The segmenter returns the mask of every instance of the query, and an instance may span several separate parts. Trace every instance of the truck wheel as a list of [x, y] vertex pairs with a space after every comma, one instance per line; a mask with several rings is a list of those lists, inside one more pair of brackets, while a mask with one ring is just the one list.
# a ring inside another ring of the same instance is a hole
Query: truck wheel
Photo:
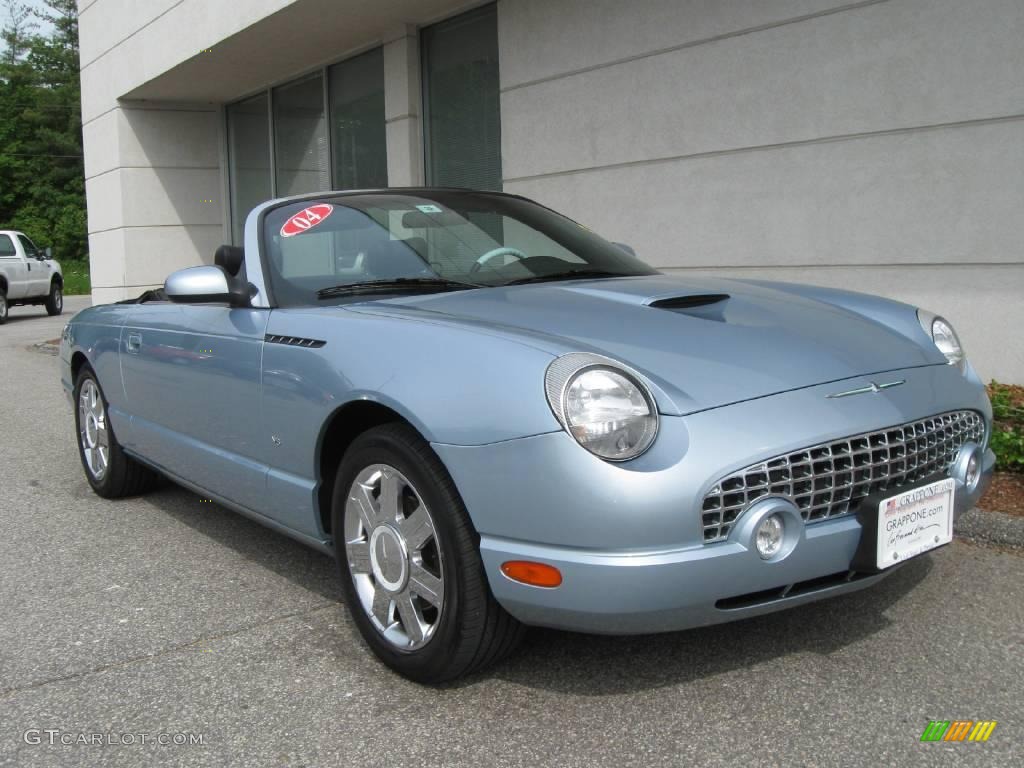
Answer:
[[63, 296], [62, 289], [57, 281], [53, 281], [51, 285], [50, 292], [45, 303], [45, 307], [48, 315], [52, 316], [61, 315], [63, 307]]
[[108, 417], [108, 405], [94, 372], [88, 365], [84, 365], [77, 376], [74, 392], [76, 427], [80, 457], [89, 484], [98, 495], [105, 498], [117, 498], [141, 494], [155, 487], [159, 477], [154, 471], [140, 464], [126, 455], [117, 440]]
[[0, 326], [7, 322], [8, 315], [8, 306], [6, 292], [3, 288], [0, 288]]
[[504, 657], [516, 648], [525, 628], [499, 605], [490, 591], [479, 552], [479, 538], [447, 470], [425, 440], [408, 425], [395, 423], [373, 428], [355, 439], [340, 463], [332, 503], [332, 528], [346, 606], [363, 639], [383, 662], [403, 676], [418, 682], [436, 684], [476, 671]]

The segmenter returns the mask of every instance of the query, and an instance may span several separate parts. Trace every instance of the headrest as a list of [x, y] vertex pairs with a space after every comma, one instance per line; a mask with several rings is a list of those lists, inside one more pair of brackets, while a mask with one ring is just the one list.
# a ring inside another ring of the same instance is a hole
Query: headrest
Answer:
[[238, 277], [244, 263], [244, 250], [242, 247], [229, 245], [222, 245], [216, 250], [214, 264], [221, 267], [232, 277]]

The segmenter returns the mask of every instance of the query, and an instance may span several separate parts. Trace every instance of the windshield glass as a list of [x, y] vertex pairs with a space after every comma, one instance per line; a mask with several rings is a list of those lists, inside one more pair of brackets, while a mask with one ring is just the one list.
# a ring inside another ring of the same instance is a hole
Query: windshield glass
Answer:
[[[378, 293], [500, 286], [515, 283], [599, 276], [615, 277], [656, 274], [656, 270], [578, 224], [543, 207], [520, 198], [491, 193], [438, 190], [408, 193], [331, 196], [282, 206], [267, 213], [264, 223], [267, 269], [278, 306], [290, 306], [351, 300], [351, 294], [365, 298], [368, 288]], [[338, 286], [363, 286], [350, 292], [326, 290]]]

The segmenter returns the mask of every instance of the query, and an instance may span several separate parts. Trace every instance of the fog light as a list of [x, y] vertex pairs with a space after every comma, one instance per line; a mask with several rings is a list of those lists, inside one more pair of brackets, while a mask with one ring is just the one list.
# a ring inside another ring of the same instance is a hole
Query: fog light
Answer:
[[970, 441], [961, 447], [950, 470], [950, 476], [962, 483], [968, 493], [974, 493], [979, 485], [983, 468], [983, 452], [981, 447]]
[[774, 556], [780, 551], [783, 542], [784, 524], [782, 517], [778, 514], [771, 514], [758, 524], [755, 537], [755, 545], [760, 556], [764, 559], [769, 559]]
[[974, 487], [978, 479], [980, 471], [980, 463], [978, 457], [978, 451], [972, 451], [965, 470], [965, 484], [970, 488]]

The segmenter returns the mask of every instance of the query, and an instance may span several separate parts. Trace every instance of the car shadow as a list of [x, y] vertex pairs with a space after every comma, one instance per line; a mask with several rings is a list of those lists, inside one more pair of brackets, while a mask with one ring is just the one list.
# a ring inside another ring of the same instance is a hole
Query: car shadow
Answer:
[[456, 687], [475, 684], [480, 678], [497, 677], [524, 687], [588, 696], [604, 696], [641, 691], [707, 679], [730, 671], [807, 652], [827, 656], [857, 643], [892, 624], [885, 612], [921, 582], [934, 566], [929, 555], [911, 561], [884, 580], [861, 591], [749, 619], [679, 632], [642, 636], [594, 636], [540, 629], [531, 630], [519, 653], [494, 669], [452, 684]]
[[[601, 636], [531, 628], [521, 648], [505, 662], [441, 687], [456, 690], [500, 679], [524, 687], [584, 696], [608, 696], [709, 679], [726, 672], [807, 652], [827, 656], [862, 641], [892, 624], [885, 613], [925, 578], [934, 566], [930, 554], [908, 562], [886, 579], [859, 592], [735, 622], [677, 632], [639, 636]], [[169, 482], [145, 497], [146, 502], [261, 567], [267, 568], [302, 588], [341, 604], [342, 596], [333, 559], [175, 485]]]
[[166, 480], [159, 489], [146, 495], [145, 501], [199, 533], [234, 551], [255, 564], [268, 569], [297, 585], [326, 599], [340, 602], [342, 595], [333, 558], [312, 549], [218, 504], [205, 501], [199, 496]]
[[44, 308], [37, 312], [23, 314], [24, 309], [18, 308], [9, 308], [5, 325], [9, 325], [20, 322], [50, 317]]

